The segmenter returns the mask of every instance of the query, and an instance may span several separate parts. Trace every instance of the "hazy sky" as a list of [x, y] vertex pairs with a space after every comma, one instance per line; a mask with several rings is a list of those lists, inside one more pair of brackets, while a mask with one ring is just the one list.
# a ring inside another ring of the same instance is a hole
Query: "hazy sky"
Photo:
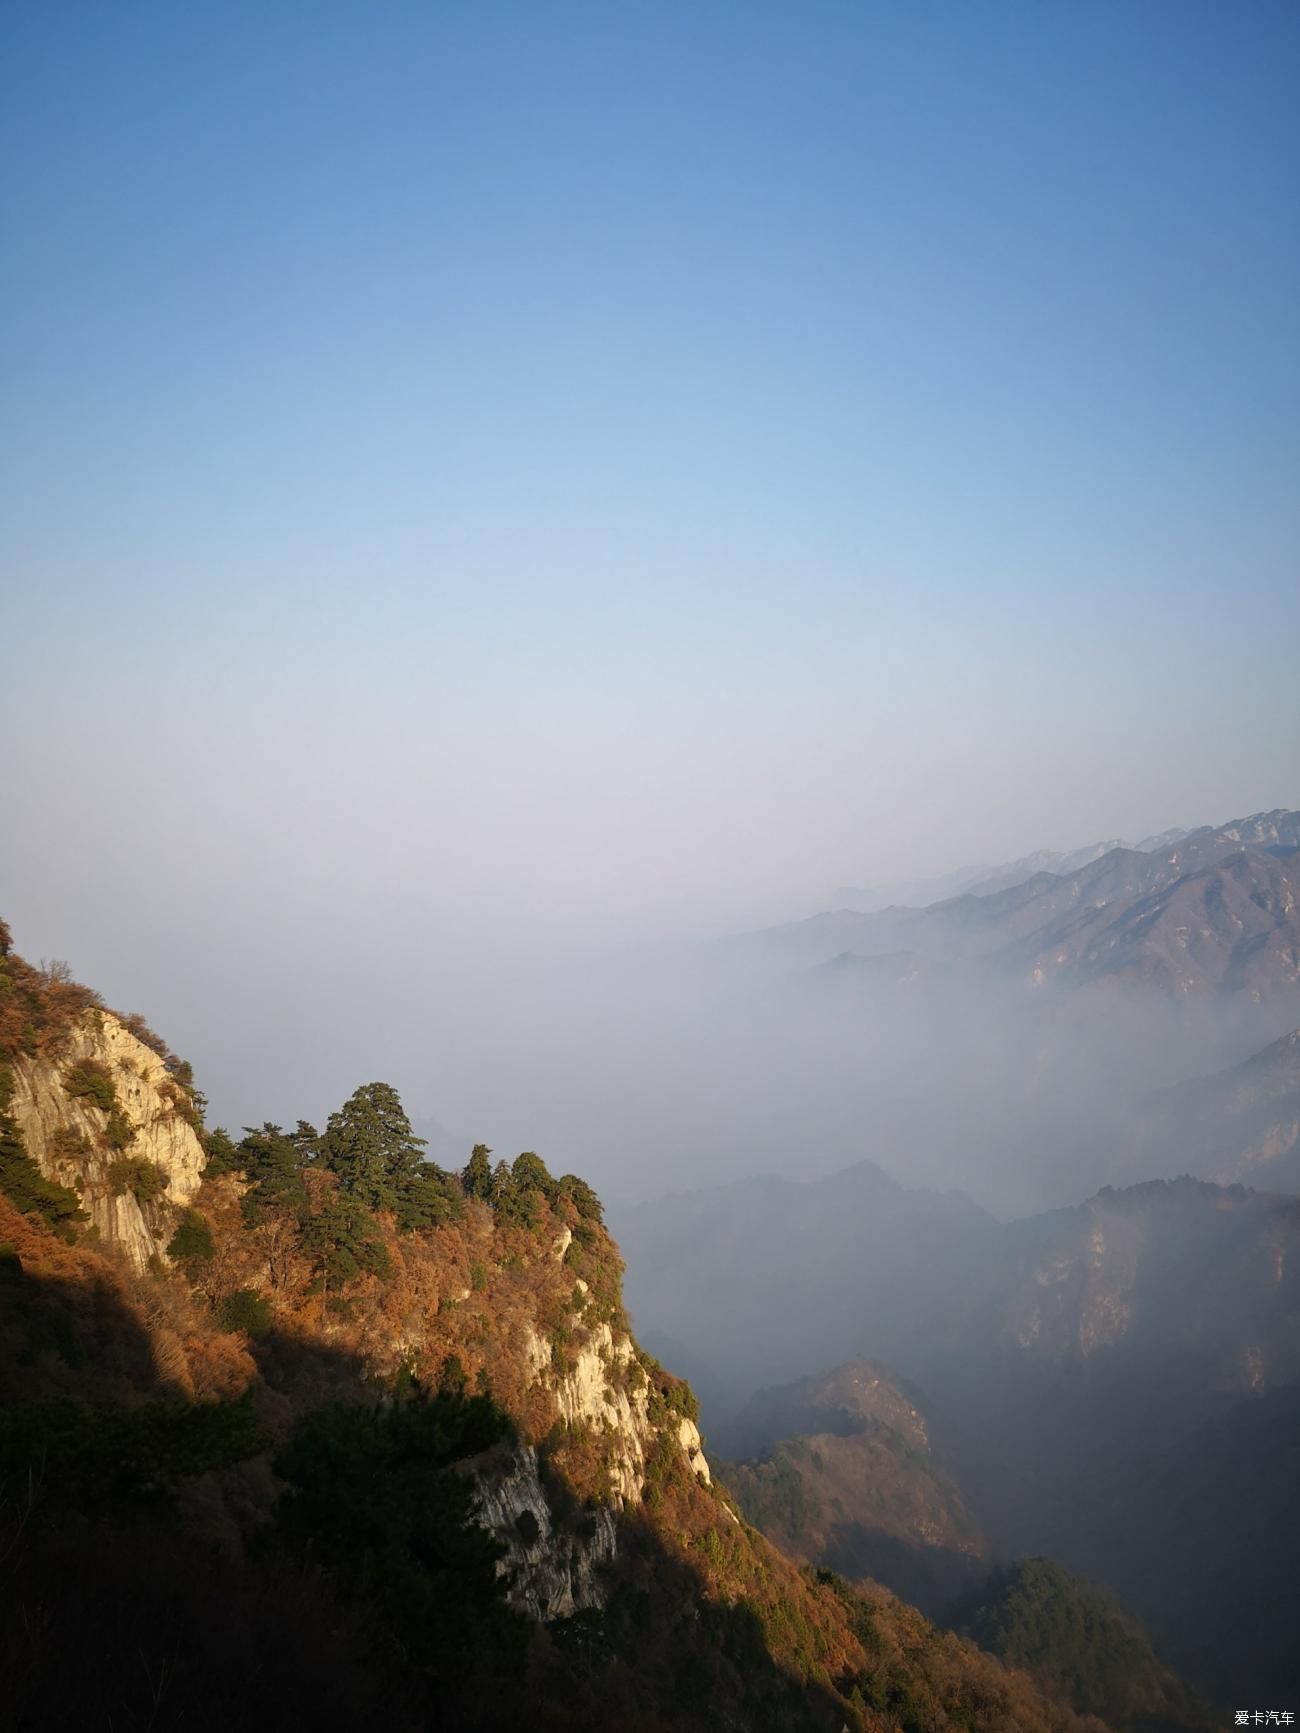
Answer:
[[384, 1030], [384, 1011], [425, 993], [443, 1009], [518, 954], [726, 929], [813, 908], [833, 886], [1300, 802], [1300, 337], [1300, 9], [1289, 1], [753, 5], [233, 4], [5, 4], [0, 59], [0, 476], [4, 730], [0, 902], [26, 952], [57, 954], [191, 1043], [211, 1038], [193, 1005], [242, 995], [259, 1039], [302, 1019]]

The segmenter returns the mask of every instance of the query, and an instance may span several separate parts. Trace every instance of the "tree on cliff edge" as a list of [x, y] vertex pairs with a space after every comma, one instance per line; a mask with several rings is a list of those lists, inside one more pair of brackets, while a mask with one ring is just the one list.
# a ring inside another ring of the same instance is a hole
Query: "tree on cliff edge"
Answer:
[[339, 1177], [342, 1187], [367, 1208], [394, 1210], [423, 1170], [425, 1140], [415, 1136], [396, 1090], [388, 1083], [374, 1082], [358, 1088], [344, 1106], [331, 1115], [319, 1143], [319, 1160]]
[[480, 1143], [473, 1146], [470, 1160], [462, 1174], [462, 1183], [466, 1196], [488, 1203], [492, 1193], [492, 1172], [489, 1158], [492, 1152], [485, 1144]]

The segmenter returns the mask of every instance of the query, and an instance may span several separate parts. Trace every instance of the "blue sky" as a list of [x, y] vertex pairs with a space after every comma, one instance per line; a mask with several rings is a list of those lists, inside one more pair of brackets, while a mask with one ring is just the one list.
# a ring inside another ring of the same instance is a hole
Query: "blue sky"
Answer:
[[1300, 21], [1290, 5], [1198, 5], [641, 7], [11, 7], [5, 97], [5, 461], [9, 562], [20, 583], [18, 630], [47, 631], [74, 598], [99, 646], [183, 639], [277, 663], [408, 660], [453, 685], [531, 676], [548, 694], [573, 679], [659, 687], [662, 657], [738, 691], [767, 656], [782, 684], [847, 678], [862, 653], [878, 678], [928, 632], [936, 653], [1035, 654], [1058, 628], [1094, 650], [1099, 606], [1158, 628], [1174, 663], [1223, 652], [1218, 593], [1283, 607], [1295, 598]]
[[186, 942], [216, 972], [233, 925], [267, 943], [342, 907], [359, 950], [553, 930], [615, 939], [799, 913], [832, 886], [1299, 801], [1300, 11], [1288, 1], [765, 5], [236, 5], [6, 5], [0, 93], [0, 487], [7, 809], [0, 878], [19, 940], [113, 970], [148, 948]]

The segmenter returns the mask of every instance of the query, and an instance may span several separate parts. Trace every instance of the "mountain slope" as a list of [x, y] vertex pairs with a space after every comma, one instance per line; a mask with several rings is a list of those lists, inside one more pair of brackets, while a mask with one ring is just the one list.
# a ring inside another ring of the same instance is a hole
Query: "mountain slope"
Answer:
[[[1104, 1191], [1086, 1204], [1006, 1225], [949, 1201], [870, 1182], [853, 1171], [838, 1181], [725, 1188], [626, 1213], [622, 1230], [638, 1326], [650, 1337], [701, 1320], [693, 1338], [707, 1419], [726, 1421], [743, 1408], [745, 1379], [760, 1388], [773, 1358], [797, 1373], [838, 1352], [883, 1360], [919, 1389], [937, 1452], [951, 1468], [976, 1523], [1002, 1553], [1043, 1552], [1114, 1585], [1164, 1641], [1177, 1642], [1183, 1670], [1217, 1689], [1256, 1649], [1250, 1631], [1215, 1619], [1208, 1590], [1182, 1611], [1188, 1593], [1171, 1574], [1145, 1577], [1128, 1537], [1134, 1525], [1109, 1515], [1134, 1510], [1133, 1464], [1176, 1453], [1219, 1417], [1257, 1412], [1300, 1380], [1300, 1200], [1185, 1180]], [[1190, 1534], [1235, 1561], [1233, 1534], [1251, 1534], [1258, 1467], [1242, 1464], [1200, 1509]], [[1144, 1526], [1163, 1534], [1187, 1518], [1175, 1484], [1153, 1470], [1143, 1483]], [[668, 1250], [669, 1224], [692, 1248], [691, 1262], [660, 1281], [657, 1262]], [[710, 1297], [733, 1291], [738, 1309], [711, 1308]], [[1261, 1541], [1276, 1566], [1279, 1541]]]
[[939, 876], [902, 881], [871, 888], [844, 887], [833, 893], [833, 908], [871, 914], [895, 905], [922, 907], [966, 893], [985, 895], [1014, 886], [1035, 875], [1046, 873], [1063, 876], [1116, 849], [1135, 848], [1142, 853], [1170, 848], [1188, 834], [1184, 829], [1173, 828], [1130, 845], [1116, 838], [1066, 851], [1039, 849], [1012, 861], [994, 865], [967, 866]]
[[1211, 1728], [1214, 1718], [1155, 1651], [1145, 1628], [1104, 1589], [1043, 1558], [1029, 1558], [999, 1570], [949, 1612], [951, 1623], [986, 1651], [1032, 1675], [1117, 1726], [1138, 1733], [1158, 1733], [1177, 1728]]
[[1300, 1627], [1300, 1588], [1294, 1567], [1294, 1506], [1300, 1475], [1300, 1382], [1234, 1405], [1169, 1443], [1151, 1445], [1116, 1473], [1074, 1537], [1074, 1559], [1081, 1570], [1107, 1576], [1130, 1605], [1158, 1630], [1170, 1657], [1220, 1703], [1230, 1703], [1247, 1686], [1272, 1699], [1289, 1699], [1296, 1682], [1296, 1632]]
[[1195, 1175], [1227, 1184], [1248, 1180], [1280, 1192], [1300, 1191], [1300, 1030], [1294, 1030], [1237, 1066], [1174, 1087], [1147, 1103], [1133, 1131], [1134, 1149], [1161, 1152]]
[[493, 1168], [478, 1148], [459, 1177], [426, 1164], [395, 1094], [383, 1084], [364, 1085], [325, 1127], [203, 1133], [200, 1186], [178, 1198], [161, 1160], [142, 1218], [164, 1252], [139, 1268], [133, 1223], [90, 1226], [74, 1200], [96, 1186], [114, 1106], [102, 1105], [76, 1149], [57, 1134], [81, 1121], [65, 1072], [107, 1014], [85, 994], [0, 949], [0, 1055], [50, 1107], [40, 1156], [69, 1182], [43, 1176], [12, 1113], [0, 1111], [0, 1590], [11, 1616], [0, 1625], [0, 1727], [30, 1733], [108, 1724], [123, 1733], [166, 1727], [264, 1733], [301, 1727], [478, 1730], [776, 1730], [1072, 1733], [1086, 1725], [1023, 1679], [884, 1594], [867, 1598], [794, 1566], [739, 1519], [702, 1455], [690, 1391], [637, 1347], [623, 1317], [618, 1258], [592, 1191], [572, 1175], [556, 1181], [532, 1154]]
[[1113, 981], [1158, 988], [1175, 997], [1196, 994], [1239, 996], [1255, 1001], [1295, 994], [1300, 984], [1300, 852], [1267, 853], [1245, 849], [1200, 870], [1186, 874], [1117, 910], [1094, 908], [1080, 916], [1052, 922], [1035, 935], [1033, 952], [1023, 960], [1036, 982], [1058, 975], [1072, 986]]
[[915, 1401], [881, 1365], [857, 1360], [780, 1389], [759, 1392], [717, 1439], [735, 1458], [723, 1472], [747, 1517], [787, 1554], [828, 1567], [851, 1580], [870, 1576], [925, 1610], [935, 1612], [978, 1577], [987, 1560], [987, 1546], [954, 1481], [933, 1456], [926, 1421]]
[[950, 965], [976, 965], [996, 978], [1040, 985], [1051, 980], [1070, 987], [1108, 982], [1154, 988], [1176, 997], [1207, 994], [1258, 1002], [1300, 994], [1300, 814], [1280, 809], [1215, 828], [1206, 827], [1147, 850], [1116, 847], [1068, 871], [1037, 870], [998, 888], [994, 880], [924, 908], [894, 907], [871, 913], [841, 911], [732, 940], [723, 953], [732, 960], [785, 968], [812, 967], [846, 955], [872, 958], [899, 952]]

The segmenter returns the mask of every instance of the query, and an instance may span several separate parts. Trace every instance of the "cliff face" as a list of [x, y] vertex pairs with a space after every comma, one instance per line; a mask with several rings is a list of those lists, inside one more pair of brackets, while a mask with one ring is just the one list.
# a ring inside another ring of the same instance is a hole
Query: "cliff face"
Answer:
[[[18, 1055], [11, 1063], [13, 1090], [8, 1111], [20, 1130], [28, 1153], [46, 1177], [74, 1190], [104, 1243], [120, 1248], [136, 1270], [144, 1270], [154, 1256], [166, 1261], [166, 1246], [174, 1228], [176, 1209], [192, 1202], [201, 1185], [205, 1156], [186, 1091], [174, 1081], [160, 1055], [130, 1032], [115, 1014], [90, 1008], [69, 1026], [56, 1057]], [[125, 1158], [146, 1162], [158, 1172], [140, 1196], [110, 1170]]]
[[[558, 1378], [548, 1373], [553, 1353], [534, 1328], [526, 1332], [525, 1352], [537, 1378], [549, 1382], [561, 1421], [570, 1427], [593, 1429], [611, 1442], [604, 1461], [610, 1495], [617, 1507], [639, 1501], [644, 1487], [646, 1460], [661, 1427], [651, 1416], [649, 1386], [638, 1361], [632, 1336], [605, 1323], [597, 1324]], [[668, 1428], [697, 1478], [708, 1486], [711, 1476], [694, 1420], [682, 1417]], [[579, 1298], [586, 1291], [581, 1279], [574, 1285]]]
[[[643, 1501], [648, 1460], [661, 1438], [702, 1486], [712, 1482], [696, 1423], [687, 1417], [652, 1413], [651, 1387], [630, 1335], [606, 1322], [596, 1325], [562, 1370], [555, 1369], [552, 1351], [533, 1323], [526, 1326], [522, 1338], [531, 1394], [555, 1405], [560, 1428], [593, 1444], [599, 1465], [601, 1503], [574, 1518], [566, 1499], [555, 1500], [541, 1468], [536, 1447], [518, 1440], [475, 1466], [478, 1517], [506, 1549], [497, 1571], [510, 1582], [507, 1597], [514, 1608], [542, 1621], [602, 1608], [606, 1598], [599, 1568], [612, 1562], [618, 1550], [618, 1513]], [[577, 1299], [584, 1297], [587, 1285], [579, 1278], [574, 1287]], [[567, 1249], [567, 1232], [557, 1244]]]
[[1181, 1179], [1102, 1193], [1082, 1206], [1011, 1226], [1005, 1265], [994, 1273], [998, 1293], [988, 1314], [973, 1306], [966, 1352], [984, 1357], [1002, 1347], [1013, 1349], [1025, 1366], [1047, 1365], [1073, 1379], [1129, 1379], [1145, 1387], [1151, 1376], [1169, 1377], [1176, 1367], [1186, 1379], [1196, 1418], [1204, 1418], [1224, 1399], [1284, 1385], [1300, 1377], [1300, 1351], [1296, 1328], [1300, 1297], [1296, 1252], [1300, 1236], [1300, 1216], [1293, 1199]]
[[577, 1521], [552, 1508], [535, 1447], [515, 1441], [475, 1466], [477, 1519], [506, 1549], [497, 1566], [498, 1575], [508, 1580], [507, 1598], [512, 1607], [540, 1622], [604, 1608], [606, 1591], [599, 1572], [616, 1557], [618, 1532], [615, 1510], [609, 1506], [582, 1515]]

